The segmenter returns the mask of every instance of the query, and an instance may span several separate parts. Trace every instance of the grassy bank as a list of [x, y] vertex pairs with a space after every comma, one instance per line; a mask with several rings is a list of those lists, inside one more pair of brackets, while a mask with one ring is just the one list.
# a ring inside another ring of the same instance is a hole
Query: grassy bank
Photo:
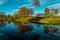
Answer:
[[52, 24], [60, 24], [60, 18], [58, 17], [54, 17], [56, 18], [50, 17], [52, 18], [45, 18], [40, 20], [39, 22], [43, 23]]
[[56, 17], [44, 18], [37, 17], [31, 16], [27, 17], [23, 17], [19, 18], [0, 18], [0, 21], [4, 21], [11, 22], [17, 22], [29, 24], [36, 23], [40, 23], [53, 24], [60, 24], [60, 17]]

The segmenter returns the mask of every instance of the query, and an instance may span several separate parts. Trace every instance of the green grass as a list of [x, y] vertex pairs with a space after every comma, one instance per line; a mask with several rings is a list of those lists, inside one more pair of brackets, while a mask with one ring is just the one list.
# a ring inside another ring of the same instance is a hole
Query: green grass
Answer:
[[60, 23], [60, 18], [56, 17], [55, 18], [51, 17], [53, 18], [45, 18], [39, 21], [39, 22], [44, 23], [48, 23], [55, 24]]
[[[16, 18], [0, 18], [0, 21], [6, 21], [11, 22], [9, 21], [14, 22], [19, 22], [24, 23], [31, 24], [35, 22], [43, 23], [52, 24], [60, 24], [60, 17], [53, 17], [40, 19], [40, 18], [32, 16], [28, 16], [30, 17], [26, 17]], [[33, 19], [33, 20], [32, 21], [32, 19]], [[31, 22], [30, 23], [30, 21], [31, 21]]]

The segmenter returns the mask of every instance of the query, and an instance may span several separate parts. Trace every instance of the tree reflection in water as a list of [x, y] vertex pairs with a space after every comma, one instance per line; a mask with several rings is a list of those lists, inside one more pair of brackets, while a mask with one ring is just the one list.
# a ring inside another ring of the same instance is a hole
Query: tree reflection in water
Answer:
[[54, 26], [50, 27], [52, 33], [56, 33], [58, 30], [56, 25], [52, 25]]
[[46, 24], [44, 26], [44, 31], [45, 33], [49, 33], [49, 26], [50, 25]]
[[6, 24], [6, 22], [2, 22], [4, 21], [0, 22], [0, 27], [4, 27]]
[[46, 24], [44, 26], [44, 32], [47, 33], [56, 33], [58, 30], [56, 25], [51, 25], [53, 26]]
[[18, 28], [18, 23], [17, 22], [13, 22], [14, 24], [15, 29], [17, 26]]
[[33, 26], [30, 26], [26, 25], [28, 26], [18, 23], [18, 28], [19, 32], [23, 32], [23, 33], [27, 32], [31, 32], [33, 30]]

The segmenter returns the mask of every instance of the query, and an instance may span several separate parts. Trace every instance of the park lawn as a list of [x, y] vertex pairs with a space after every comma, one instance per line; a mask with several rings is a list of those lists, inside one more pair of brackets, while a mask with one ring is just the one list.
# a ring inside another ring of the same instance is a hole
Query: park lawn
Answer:
[[45, 18], [40, 20], [39, 22], [44, 23], [49, 23], [47, 24], [52, 23], [50, 24], [60, 23], [60, 18], [55, 17], [57, 18], [50, 17], [52, 18]]
[[29, 23], [30, 25], [30, 22], [28, 20], [35, 17], [31, 16], [30, 17], [26, 17], [16, 18], [15, 21], [18, 22], [25, 23]]

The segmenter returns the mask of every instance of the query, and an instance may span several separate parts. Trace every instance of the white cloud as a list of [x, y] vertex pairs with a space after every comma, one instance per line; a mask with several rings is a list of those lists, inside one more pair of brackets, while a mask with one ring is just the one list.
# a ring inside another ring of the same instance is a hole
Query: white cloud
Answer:
[[49, 1], [43, 0], [39, 0], [41, 4], [42, 5], [47, 3]]
[[14, 10], [13, 9], [13, 13], [15, 11], [18, 11], [18, 9]]
[[25, 7], [27, 5], [23, 4], [25, 5], [19, 6], [20, 7]]
[[0, 5], [4, 4], [10, 0], [0, 0]]
[[0, 2], [0, 5], [4, 4], [6, 2]]
[[33, 4], [25, 4], [21, 6], [19, 6], [19, 8], [24, 7], [30, 8], [34, 8], [35, 7], [31, 5]]
[[60, 3], [56, 3], [58, 4], [54, 4], [47, 7], [49, 8], [53, 8], [58, 9], [60, 8]]
[[60, 4], [60, 0], [39, 0], [41, 5], [49, 4], [58, 3], [59, 2]]

